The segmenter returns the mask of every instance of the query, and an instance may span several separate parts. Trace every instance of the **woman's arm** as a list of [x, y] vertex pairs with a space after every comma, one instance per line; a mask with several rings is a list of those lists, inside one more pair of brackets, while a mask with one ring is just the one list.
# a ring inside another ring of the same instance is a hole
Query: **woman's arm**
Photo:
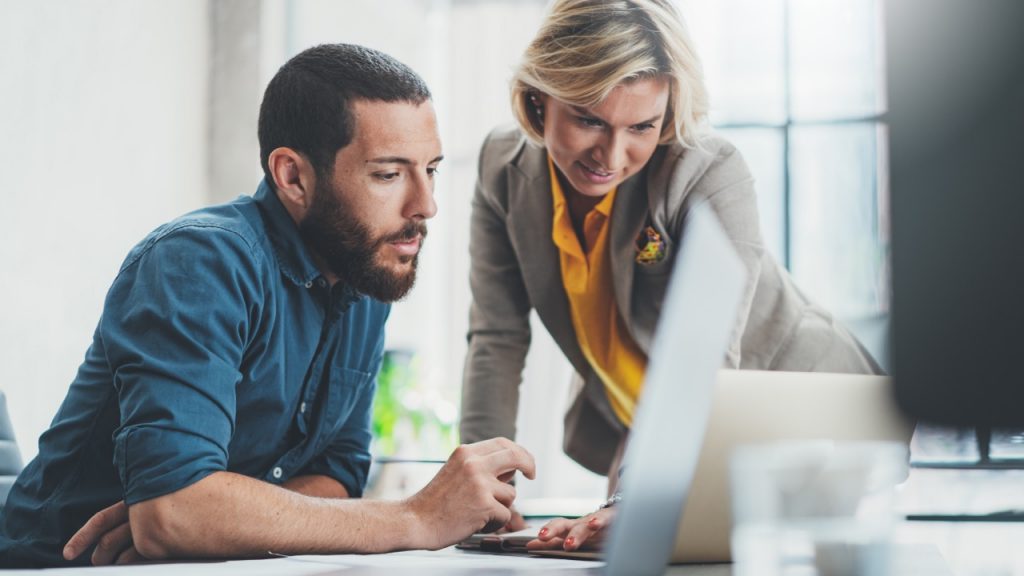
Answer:
[[741, 154], [724, 139], [714, 137], [707, 140], [710, 156], [704, 155], [702, 160], [692, 161], [703, 156], [695, 151], [688, 159], [685, 153], [674, 167], [667, 185], [678, 189], [680, 193], [670, 192], [669, 198], [684, 198], [675, 207], [677, 213], [673, 215], [675, 237], [679, 238], [687, 215], [694, 205], [704, 204], [714, 212], [742, 262], [746, 273], [746, 283], [737, 311], [737, 315], [726, 352], [725, 365], [730, 368], [739, 368], [741, 360], [741, 341], [747, 325], [761, 272], [765, 248], [761, 234], [754, 180]]
[[475, 442], [494, 437], [514, 438], [522, 372], [530, 342], [529, 312], [531, 307], [519, 266], [519, 260], [510, 240], [506, 225], [507, 212], [494, 187], [502, 185], [503, 179], [490, 177], [487, 170], [495, 171], [492, 149], [498, 146], [489, 140], [482, 147], [478, 179], [472, 203], [470, 238], [471, 269], [470, 278], [472, 297], [468, 335], [468, 349], [464, 368], [460, 428], [462, 443]]

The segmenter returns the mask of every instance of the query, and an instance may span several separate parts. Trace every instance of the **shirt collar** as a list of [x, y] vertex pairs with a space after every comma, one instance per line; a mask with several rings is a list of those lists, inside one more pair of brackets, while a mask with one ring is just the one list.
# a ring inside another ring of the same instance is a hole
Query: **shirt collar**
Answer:
[[295, 283], [309, 287], [321, 274], [314, 261], [312, 255], [299, 234], [298, 226], [282, 204], [276, 193], [264, 179], [260, 184], [253, 198], [264, 214], [265, 225], [279, 266], [285, 276]]
[[[556, 214], [563, 210], [567, 213], [567, 199], [565, 194], [562, 189], [558, 176], [557, 170], [549, 154], [547, 160], [551, 184], [552, 195]], [[599, 203], [594, 206], [593, 210], [607, 217], [611, 214], [615, 196], [617, 191], [617, 187], [609, 191]]]

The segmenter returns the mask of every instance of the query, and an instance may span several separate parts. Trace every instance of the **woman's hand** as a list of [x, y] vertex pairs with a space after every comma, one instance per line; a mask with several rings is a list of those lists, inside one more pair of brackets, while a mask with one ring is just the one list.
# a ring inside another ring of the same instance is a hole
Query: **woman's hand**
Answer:
[[577, 519], [567, 519], [561, 518], [550, 521], [539, 531], [538, 538], [531, 541], [526, 545], [529, 550], [542, 550], [563, 549], [568, 551], [600, 549], [607, 534], [606, 528], [610, 526], [615, 514], [615, 506], [602, 509]]

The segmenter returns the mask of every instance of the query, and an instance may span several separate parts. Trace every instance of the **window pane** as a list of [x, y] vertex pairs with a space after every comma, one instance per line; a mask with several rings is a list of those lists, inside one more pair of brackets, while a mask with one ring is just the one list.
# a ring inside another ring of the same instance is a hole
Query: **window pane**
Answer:
[[545, 5], [540, 2], [478, 2], [453, 2], [451, 29], [459, 31], [448, 39], [449, 47], [447, 72], [449, 85], [448, 121], [452, 129], [451, 137], [444, 141], [446, 158], [466, 158], [470, 160], [472, 174], [475, 179], [480, 145], [489, 131], [495, 126], [513, 122], [509, 87], [513, 72], [527, 46], [540, 26]]
[[792, 129], [791, 146], [791, 269], [801, 287], [840, 318], [855, 318], [886, 312], [888, 308], [888, 240], [881, 224], [880, 205], [884, 210], [887, 205], [880, 190], [878, 154], [882, 132], [874, 123], [800, 127]]
[[780, 262], [785, 263], [785, 230], [784, 165], [784, 143], [781, 129], [765, 128], [744, 128], [742, 129], [722, 129], [718, 132], [733, 143], [742, 154], [755, 179], [755, 187], [757, 194], [762, 236], [766, 246]]
[[320, 43], [342, 42], [358, 44], [387, 52], [423, 75], [429, 84], [434, 69], [432, 65], [434, 55], [442, 47], [431, 39], [432, 7], [428, 2], [399, 0], [378, 0], [374, 2], [338, 2], [331, 0], [292, 0], [287, 3], [286, 32], [289, 57], [304, 49]]
[[784, 69], [783, 0], [682, 0], [679, 4], [705, 68], [705, 74], [711, 96], [712, 119], [716, 123], [756, 122], [781, 123], [785, 118], [784, 93], [785, 84]]
[[789, 30], [791, 74], [791, 102], [793, 118], [799, 120], [824, 119], [840, 117], [865, 117], [880, 113], [882, 106], [880, 33], [881, 35], [879, 0], [790, 0]]

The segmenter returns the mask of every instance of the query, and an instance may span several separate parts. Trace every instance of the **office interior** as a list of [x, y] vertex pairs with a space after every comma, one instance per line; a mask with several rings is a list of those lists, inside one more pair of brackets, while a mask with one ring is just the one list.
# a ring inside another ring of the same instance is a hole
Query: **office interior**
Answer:
[[[414, 292], [394, 307], [387, 327], [387, 395], [377, 402], [398, 424], [376, 428], [375, 453], [396, 471], [378, 468], [379, 494], [393, 497], [427, 479], [458, 442], [456, 422], [469, 307], [469, 211], [481, 141], [493, 126], [512, 121], [507, 90], [512, 68], [543, 16], [544, 0], [113, 0], [0, 1], [0, 127], [0, 171], [4, 176], [0, 253], [0, 390], [5, 395], [13, 434], [23, 462], [36, 455], [36, 440], [52, 419], [92, 337], [105, 293], [129, 248], [156, 226], [189, 210], [253, 193], [261, 177], [255, 126], [263, 88], [282, 62], [308, 46], [329, 42], [360, 43], [389, 53], [421, 73], [434, 94], [445, 157], [437, 183], [438, 216], [432, 220]], [[711, 125], [738, 146], [756, 177], [762, 232], [767, 246], [808, 293], [846, 323], [886, 370], [891, 370], [892, 246], [883, 0], [677, 0], [704, 63], [712, 104]], [[913, 473], [928, 480], [903, 492], [910, 507], [944, 498], [947, 515], [1024, 509], [1016, 488], [1024, 478], [1024, 427], [984, 428], [980, 449], [975, 427], [925, 425], [912, 444]], [[542, 476], [516, 486], [521, 499], [583, 509], [605, 497], [605, 478], [586, 471], [562, 453], [562, 412], [572, 370], [536, 318], [525, 375], [516, 438], [535, 455]], [[958, 574], [1024, 573], [1024, 560], [1010, 553], [1011, 542], [1023, 535], [1012, 522], [979, 524], [969, 533], [939, 522], [919, 522], [914, 532], [935, 541]], [[406, 415], [422, 414], [414, 427]]]

